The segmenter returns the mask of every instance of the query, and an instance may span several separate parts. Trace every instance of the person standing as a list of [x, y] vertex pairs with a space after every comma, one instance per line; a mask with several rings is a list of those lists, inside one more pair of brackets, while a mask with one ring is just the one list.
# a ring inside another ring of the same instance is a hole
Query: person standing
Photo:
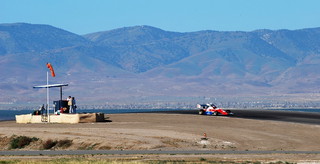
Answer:
[[76, 107], [77, 109], [75, 97], [72, 97], [72, 113], [76, 113]]
[[69, 113], [72, 113], [73, 111], [73, 103], [72, 105], [73, 101], [71, 96], [70, 96], [67, 98], [69, 110]]

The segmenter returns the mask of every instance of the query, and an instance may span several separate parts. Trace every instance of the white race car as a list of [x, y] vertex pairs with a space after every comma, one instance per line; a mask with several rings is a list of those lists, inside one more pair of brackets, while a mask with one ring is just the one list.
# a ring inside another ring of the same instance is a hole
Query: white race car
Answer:
[[229, 115], [233, 115], [233, 113], [229, 110], [224, 110], [220, 108], [217, 108], [214, 104], [210, 103], [212, 104], [197, 104], [197, 108], [199, 111], [199, 115], [216, 115], [214, 116], [221, 115], [225, 115], [225, 116]]

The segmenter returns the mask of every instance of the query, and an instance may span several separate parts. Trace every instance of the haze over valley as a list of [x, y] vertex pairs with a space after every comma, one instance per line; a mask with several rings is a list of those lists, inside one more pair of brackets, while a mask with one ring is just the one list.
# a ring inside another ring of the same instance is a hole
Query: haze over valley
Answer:
[[[248, 32], [238, 31], [219, 31], [173, 32], [149, 26], [137, 26], [120, 28], [108, 31], [96, 32], [84, 35], [78, 35], [68, 31], [47, 25], [20, 23], [0, 24], [0, 100], [1, 104], [32, 103], [40, 103], [45, 101], [45, 89], [32, 89], [32, 86], [46, 84], [47, 61], [51, 63], [55, 69], [56, 77], [49, 77], [50, 83], [66, 83], [70, 85], [64, 88], [64, 97], [70, 95], [75, 96], [80, 104], [118, 104], [168, 102], [180, 102], [213, 101], [220, 98], [223, 102], [234, 101], [234, 97], [273, 97], [277, 99], [282, 96], [295, 97], [291, 101], [308, 102], [319, 97], [320, 67], [320, 28], [311, 28], [295, 30], [257, 30]], [[52, 99], [59, 99], [59, 89], [50, 89]]]

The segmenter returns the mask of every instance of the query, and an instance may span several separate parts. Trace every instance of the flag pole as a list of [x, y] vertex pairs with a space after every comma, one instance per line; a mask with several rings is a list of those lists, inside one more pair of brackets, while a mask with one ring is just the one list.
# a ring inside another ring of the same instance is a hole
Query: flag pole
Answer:
[[50, 110], [49, 105], [49, 85], [48, 87], [49, 83], [49, 74], [47, 70], [47, 116], [48, 122], [50, 122], [49, 111]]
[[[49, 101], [49, 73], [47, 70], [47, 114], [48, 122], [50, 122], [50, 115], [49, 110], [50, 112]], [[52, 65], [49, 63], [46, 64], [49, 69], [50, 69], [51, 73], [52, 76], [55, 77], [55, 75]]]

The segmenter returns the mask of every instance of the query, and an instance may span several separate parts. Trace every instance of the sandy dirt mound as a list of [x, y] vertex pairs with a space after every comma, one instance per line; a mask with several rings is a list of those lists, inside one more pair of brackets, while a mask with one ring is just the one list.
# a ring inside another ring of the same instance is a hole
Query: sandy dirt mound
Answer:
[[[8, 121], [0, 122], [0, 135], [1, 139], [0, 146], [0, 150], [7, 150], [9, 145], [10, 139], [13, 135], [35, 137], [39, 138], [40, 140], [22, 149], [41, 149], [41, 144], [48, 140], [72, 140], [72, 145], [67, 147], [54, 147], [51, 149], [84, 149], [137, 150], [145, 149], [152, 150], [254, 150], [289, 150], [312, 151], [320, 151], [320, 126], [304, 124], [270, 121], [266, 121], [243, 119], [228, 117], [220, 117], [196, 115], [166, 114], [146, 113], [141, 113], [137, 114], [114, 114], [106, 115], [111, 122], [93, 123], [65, 124], [17, 124], [13, 121]], [[204, 141], [204, 133], [206, 133], [207, 139]]]

